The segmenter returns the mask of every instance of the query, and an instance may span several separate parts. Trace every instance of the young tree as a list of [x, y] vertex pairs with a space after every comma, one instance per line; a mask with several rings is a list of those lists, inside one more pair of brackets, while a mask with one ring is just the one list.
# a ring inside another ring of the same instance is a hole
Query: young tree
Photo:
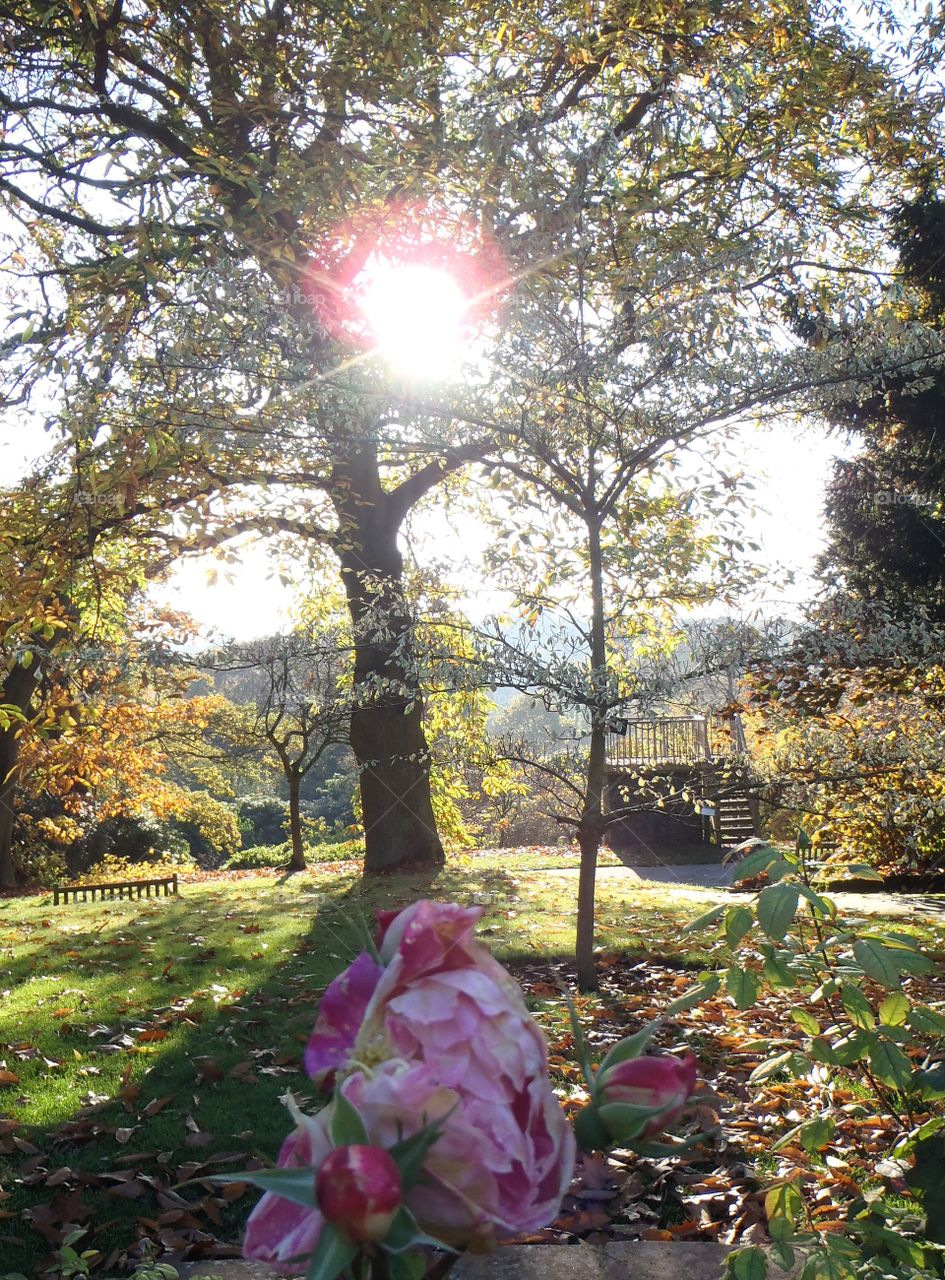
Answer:
[[[424, 251], [436, 261], [502, 261], [478, 273], [487, 295], [572, 253], [577, 240], [607, 247], [620, 229], [626, 317], [638, 306], [631, 275], [655, 246], [663, 278], [649, 280], [671, 311], [677, 270], [718, 246], [741, 260], [740, 277], [782, 282], [818, 261], [823, 242], [871, 221], [870, 184], [849, 182], [851, 166], [867, 151], [877, 170], [909, 171], [912, 140], [932, 132], [932, 108], [903, 87], [829, 1], [699, 13], [681, 2], [647, 15], [607, 0], [580, 9], [435, 3], [422, 8], [264, 4], [158, 0], [145, 14], [119, 0], [105, 10], [17, 0], [7, 11], [17, 39], [0, 75], [0, 192], [19, 231], [11, 248], [23, 281], [22, 325], [7, 345], [9, 395], [21, 401], [39, 378], [61, 403], [76, 469], [96, 492], [123, 493], [129, 506], [191, 492], [184, 546], [210, 546], [253, 527], [321, 540], [337, 554], [353, 621], [356, 685], [375, 689], [375, 701], [354, 700], [351, 741], [360, 764], [369, 868], [443, 857], [433, 820], [420, 691], [401, 692], [414, 666], [398, 536], [405, 514], [443, 479], [474, 460], [500, 456], [517, 419], [514, 408], [468, 388], [448, 397], [419, 396], [381, 376], [356, 313], [361, 273], [373, 256], [408, 264]], [[717, 218], [719, 192], [733, 217]]]
[[201, 660], [201, 665], [212, 670], [250, 672], [256, 692], [251, 709], [251, 732], [276, 755], [287, 783], [289, 803], [290, 872], [306, 870], [301, 819], [301, 784], [329, 747], [348, 742], [351, 711], [350, 692], [350, 643], [341, 624], [308, 622], [294, 630], [245, 644], [232, 646]]

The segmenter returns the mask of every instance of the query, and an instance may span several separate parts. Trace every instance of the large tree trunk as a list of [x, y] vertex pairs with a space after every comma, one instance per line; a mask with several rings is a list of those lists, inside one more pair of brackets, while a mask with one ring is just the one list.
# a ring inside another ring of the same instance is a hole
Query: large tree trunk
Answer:
[[[0, 732], [0, 888], [10, 889], [17, 887], [17, 878], [12, 859], [12, 841], [16, 818], [15, 794], [17, 785], [16, 769], [19, 753], [21, 724], [14, 722], [10, 727]], [[35, 664], [30, 669], [17, 664], [8, 673], [0, 690], [0, 702], [17, 707], [24, 715], [28, 715], [37, 680]]]
[[297, 773], [291, 771], [288, 775], [289, 801], [289, 819], [291, 854], [287, 869], [291, 872], [306, 871], [306, 866], [302, 836], [301, 819], [300, 792], [301, 779]]
[[403, 513], [394, 495], [382, 489], [376, 455], [366, 446], [359, 456], [336, 468], [333, 493], [341, 531], [337, 547], [355, 640], [354, 689], [350, 742], [359, 767], [361, 803], [366, 845], [365, 873], [371, 873], [408, 864], [441, 865], [444, 859], [431, 801], [429, 751], [422, 726], [423, 707], [416, 667], [413, 624], [403, 596], [403, 560], [396, 541]]
[[580, 860], [576, 938], [576, 968], [579, 988], [586, 992], [597, 990], [598, 982], [594, 958], [596, 877], [599, 849], [606, 825], [603, 810], [607, 706], [607, 660], [604, 616], [602, 555], [599, 524], [588, 520], [588, 545], [592, 609], [590, 638], [591, 734], [583, 804], [578, 829]]

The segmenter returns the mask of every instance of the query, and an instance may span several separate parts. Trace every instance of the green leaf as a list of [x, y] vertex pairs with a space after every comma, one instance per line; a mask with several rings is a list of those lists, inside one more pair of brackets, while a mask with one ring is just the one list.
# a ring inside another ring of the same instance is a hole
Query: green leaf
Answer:
[[597, 1108], [598, 1115], [608, 1129], [624, 1138], [628, 1130], [636, 1125], [644, 1127], [646, 1121], [665, 1110], [664, 1104], [650, 1107], [629, 1103], [609, 1103]]
[[408, 1138], [400, 1140], [389, 1149], [389, 1153], [397, 1164], [404, 1190], [410, 1190], [417, 1183], [422, 1173], [424, 1161], [429, 1150], [440, 1135], [448, 1115], [436, 1121], [429, 1123]]
[[883, 883], [883, 877], [872, 867], [867, 864], [861, 863], [856, 863], [844, 866], [843, 871], [845, 877], [878, 882]]
[[764, 1200], [766, 1216], [769, 1220], [782, 1219], [795, 1225], [803, 1210], [803, 1198], [794, 1183], [788, 1182], [777, 1185], [769, 1190]]
[[876, 1037], [858, 1029], [848, 1035], [832, 1042], [825, 1036], [816, 1037], [811, 1044], [811, 1055], [816, 1061], [835, 1066], [849, 1066], [865, 1057]]
[[806, 1055], [793, 1050], [789, 1050], [761, 1064], [752, 1071], [749, 1077], [750, 1082], [756, 1083], [769, 1078], [783, 1070], [788, 1071], [794, 1078], [799, 1078], [807, 1073], [811, 1067], [811, 1061]]
[[671, 1015], [689, 1010], [704, 1000], [712, 997], [719, 990], [721, 979], [714, 974], [685, 992], [666, 1006], [666, 1014]]
[[945, 1016], [938, 1012], [926, 1006], [915, 1006], [910, 1011], [907, 1018], [908, 1025], [913, 1029], [925, 1034], [936, 1035], [945, 1035]]
[[889, 949], [872, 939], [859, 939], [853, 945], [853, 955], [865, 974], [881, 985], [891, 988], [897, 987], [899, 980], [899, 967], [898, 960]]
[[773, 953], [764, 960], [763, 967], [763, 975], [765, 979], [774, 988], [791, 987], [797, 985], [798, 975], [793, 972], [784, 958], [787, 953]]
[[623, 1039], [611, 1048], [600, 1064], [599, 1075], [618, 1063], [639, 1057], [660, 1026], [660, 1020], [655, 1020], [633, 1035]]
[[276, 1168], [248, 1171], [236, 1174], [218, 1174], [208, 1175], [212, 1181], [222, 1183], [247, 1182], [263, 1190], [272, 1192], [294, 1203], [311, 1208], [315, 1208], [315, 1180], [312, 1169], [307, 1168]]
[[945, 1063], [941, 1063], [934, 1067], [918, 1070], [913, 1073], [911, 1087], [925, 1100], [938, 1100], [945, 1096]]
[[766, 844], [753, 850], [734, 867], [733, 878], [735, 882], [751, 878], [764, 871], [781, 857], [778, 850]]
[[935, 971], [936, 966], [930, 957], [913, 950], [895, 951], [900, 970], [911, 974], [924, 975]]
[[687, 924], [682, 932], [686, 933], [694, 932], [706, 928], [716, 922], [726, 911], [725, 904], [715, 907], [701, 915], [696, 919]]
[[727, 1277], [731, 1280], [766, 1280], [768, 1269], [766, 1256], [763, 1250], [757, 1246], [748, 1246], [733, 1251], [727, 1258]]
[[890, 994], [881, 1002], [878, 1012], [880, 1021], [887, 1026], [900, 1026], [906, 1022], [910, 1012], [910, 1004], [908, 998], [899, 990]]
[[798, 1127], [798, 1136], [804, 1150], [810, 1154], [814, 1154], [830, 1143], [835, 1135], [836, 1125], [834, 1120], [827, 1116], [817, 1116]]
[[339, 1091], [334, 1098], [334, 1112], [331, 1119], [330, 1128], [332, 1142], [337, 1146], [367, 1144], [368, 1136], [363, 1122], [355, 1106]]
[[390, 1255], [387, 1263], [390, 1280], [423, 1280], [427, 1272], [427, 1260], [420, 1252], [408, 1252]]
[[821, 1030], [820, 1023], [808, 1010], [801, 1008], [795, 1008], [790, 1011], [791, 1018], [806, 1032], [812, 1036], [816, 1036], [820, 1034]]
[[822, 896], [804, 884], [798, 884], [798, 891], [808, 902], [813, 909], [814, 914], [826, 918], [833, 918], [836, 914], [836, 908], [834, 903], [829, 899]]
[[334, 1226], [326, 1223], [322, 1228], [306, 1274], [306, 1280], [335, 1280], [350, 1264], [358, 1254], [358, 1247], [346, 1240]]
[[841, 1001], [850, 1019], [854, 1025], [864, 1030], [872, 1030], [877, 1022], [871, 1005], [868, 999], [858, 987], [852, 984], [845, 983], [840, 986]]
[[440, 1248], [450, 1252], [454, 1252], [449, 1246], [423, 1232], [418, 1225], [413, 1214], [403, 1205], [398, 1211], [382, 1244], [384, 1249], [392, 1254], [400, 1254], [423, 1245]]
[[794, 919], [799, 899], [798, 884], [783, 882], [765, 887], [759, 898], [757, 908], [759, 923], [766, 934], [774, 941], [782, 941]]
[[780, 1268], [786, 1271], [790, 1271], [795, 1267], [796, 1256], [794, 1251], [789, 1244], [784, 1241], [777, 1240], [772, 1242], [770, 1249], [771, 1256]]
[[740, 1010], [746, 1010], [756, 1003], [760, 986], [758, 975], [751, 971], [733, 965], [726, 972], [725, 980], [727, 992]]
[[725, 917], [725, 930], [726, 938], [730, 946], [736, 946], [741, 939], [752, 929], [754, 922], [753, 913], [747, 908], [743, 906], [735, 906], [728, 910]]
[[926, 1228], [929, 1239], [937, 1244], [945, 1244], [945, 1138], [939, 1135], [921, 1140], [916, 1144], [914, 1168], [906, 1175], [906, 1181], [915, 1193], [921, 1198], [927, 1219]]
[[912, 1082], [912, 1068], [909, 1060], [896, 1045], [887, 1040], [878, 1038], [869, 1049], [869, 1061], [872, 1069], [879, 1080], [902, 1091], [908, 1090]]

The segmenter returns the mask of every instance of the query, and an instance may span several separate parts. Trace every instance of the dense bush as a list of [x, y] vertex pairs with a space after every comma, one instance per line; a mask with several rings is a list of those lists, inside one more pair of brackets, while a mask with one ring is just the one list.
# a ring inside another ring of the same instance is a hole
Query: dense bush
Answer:
[[185, 838], [189, 853], [202, 869], [215, 869], [222, 865], [226, 858], [240, 849], [241, 839], [236, 813], [231, 805], [217, 799], [206, 791], [183, 792], [171, 822], [172, 829]]
[[159, 820], [150, 815], [113, 815], [95, 826], [80, 839], [74, 842], [66, 852], [66, 861], [70, 874], [75, 876], [86, 872], [109, 857], [121, 857], [130, 863], [147, 862], [164, 857], [174, 860], [189, 857], [189, 847], [185, 837], [168, 822]]
[[860, 861], [887, 872], [922, 872], [938, 866], [945, 851], [945, 769], [941, 747], [945, 736], [945, 668], [904, 668], [877, 672], [853, 670], [846, 672], [842, 687], [813, 707], [809, 705], [815, 694], [808, 694], [804, 705], [784, 698], [771, 701], [755, 720], [755, 761], [770, 780], [770, 799], [788, 816], [775, 818], [768, 829], [773, 839], [789, 835], [796, 822], [821, 831], [825, 841], [835, 848], [838, 863]]
[[[271, 867], [276, 869], [285, 867], [290, 857], [289, 842], [279, 844], [256, 846], [241, 850], [231, 856], [225, 865], [227, 870], [233, 870]], [[361, 837], [332, 843], [309, 844], [305, 846], [305, 858], [307, 863], [323, 863], [364, 858], [364, 842]]]
[[179, 857], [156, 854], [151, 859], [139, 860], [132, 860], [109, 854], [88, 871], [72, 879], [72, 883], [114, 883], [151, 877], [166, 877], [193, 869], [196, 863], [186, 854]]

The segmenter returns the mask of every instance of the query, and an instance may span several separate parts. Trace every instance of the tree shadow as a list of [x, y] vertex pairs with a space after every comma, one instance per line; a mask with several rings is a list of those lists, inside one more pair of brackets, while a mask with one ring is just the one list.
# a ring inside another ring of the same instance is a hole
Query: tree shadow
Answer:
[[[147, 1255], [147, 1240], [166, 1261], [215, 1257], [237, 1249], [239, 1234], [255, 1195], [205, 1183], [176, 1189], [180, 1182], [273, 1160], [292, 1125], [281, 1098], [289, 1090], [306, 1106], [317, 1107], [317, 1092], [304, 1073], [301, 1058], [324, 986], [362, 949], [364, 924], [352, 910], [351, 886], [341, 885], [318, 896], [309, 928], [253, 982], [236, 982], [248, 973], [245, 954], [215, 937], [212, 952], [190, 966], [187, 976], [199, 984], [189, 996], [162, 1000], [161, 965], [169, 951], [186, 947], [188, 920], [207, 912], [195, 899], [146, 922], [151, 934], [167, 933], [153, 966], [153, 1006], [119, 1016], [96, 1037], [77, 1024], [59, 1023], [53, 1033], [48, 1011], [24, 1019], [24, 1033], [42, 1042], [38, 1059], [15, 1063], [25, 1091], [49, 1086], [50, 1036], [55, 1035], [58, 1058], [87, 1072], [86, 1105], [65, 1110], [52, 1101], [44, 1124], [17, 1125], [15, 1107], [0, 1115], [0, 1183], [10, 1191], [0, 1223], [0, 1254], [5, 1268], [39, 1276], [61, 1274], [52, 1255], [68, 1230], [77, 1225], [87, 1232], [77, 1247], [99, 1250], [98, 1271], [114, 1275]], [[119, 994], [128, 976], [98, 974], [95, 1006], [120, 1007]], [[49, 945], [38, 937], [16, 967], [19, 981], [31, 981], [38, 952]], [[244, 908], [256, 921], [285, 909], [253, 899]], [[123, 933], [133, 921], [120, 921]]]

